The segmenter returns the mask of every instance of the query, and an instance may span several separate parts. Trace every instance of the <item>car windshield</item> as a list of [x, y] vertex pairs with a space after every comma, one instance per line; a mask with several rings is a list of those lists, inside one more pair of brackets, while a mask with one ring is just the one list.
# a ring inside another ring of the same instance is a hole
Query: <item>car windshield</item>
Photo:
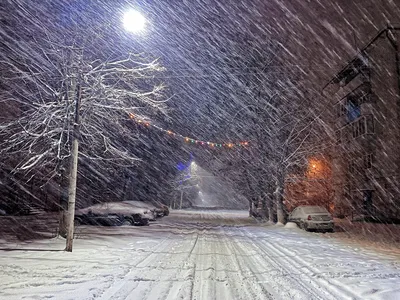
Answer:
[[328, 213], [328, 212], [325, 208], [317, 206], [313, 206], [311, 207], [304, 207], [303, 210], [306, 214], [321, 213]]

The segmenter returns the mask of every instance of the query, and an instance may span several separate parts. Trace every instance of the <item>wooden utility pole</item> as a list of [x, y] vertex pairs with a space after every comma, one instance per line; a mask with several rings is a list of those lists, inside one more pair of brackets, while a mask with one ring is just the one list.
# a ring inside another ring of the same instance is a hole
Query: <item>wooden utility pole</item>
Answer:
[[70, 160], [69, 180], [68, 197], [68, 208], [67, 221], [68, 229], [67, 233], [66, 246], [65, 251], [72, 252], [74, 229], [75, 201], [76, 203], [76, 187], [77, 177], [78, 161], [79, 139], [80, 110], [81, 94], [81, 86], [78, 87], [78, 92], [77, 96], [75, 90], [76, 92], [77, 80], [75, 73], [71, 78], [71, 86], [70, 91], [75, 100], [74, 122], [73, 127], [72, 146], [72, 150]]

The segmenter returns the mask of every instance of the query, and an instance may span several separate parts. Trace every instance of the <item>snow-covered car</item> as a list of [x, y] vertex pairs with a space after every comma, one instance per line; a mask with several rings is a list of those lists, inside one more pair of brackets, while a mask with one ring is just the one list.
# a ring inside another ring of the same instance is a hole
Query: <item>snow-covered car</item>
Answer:
[[75, 216], [76, 224], [83, 225], [90, 225], [111, 226], [119, 226], [124, 224], [125, 220], [126, 219], [122, 216], [117, 214], [95, 214], [90, 210], [86, 213], [76, 213], [79, 214]]
[[289, 222], [293, 222], [297, 224], [301, 228], [307, 231], [310, 230], [317, 230], [322, 231], [333, 232], [334, 226], [333, 219], [331, 215], [324, 207], [318, 206], [299, 206], [294, 209], [290, 214], [288, 220]]
[[162, 205], [161, 208], [162, 212], [163, 210], [163, 215], [166, 216], [170, 215], [169, 214], [169, 210], [168, 206], [164, 205]]
[[149, 221], [148, 211], [142, 208], [136, 207], [130, 204], [122, 202], [108, 202], [94, 205], [83, 209], [80, 209], [75, 212], [75, 219], [78, 224], [93, 225], [113, 226], [126, 225], [134, 225], [139, 226], [148, 225]]
[[123, 201], [123, 203], [127, 203], [133, 206], [138, 207], [145, 209], [150, 221], [155, 221], [156, 219], [157, 218], [169, 215], [169, 211], [168, 207], [160, 203], [156, 202], [154, 204], [146, 202], [138, 201]]
[[145, 202], [139, 201], [123, 201], [122, 203], [126, 204], [139, 209], [142, 209], [144, 214], [146, 215], [150, 222], [151, 221], [155, 221], [157, 216], [156, 217], [156, 213], [154, 211], [155, 207], [151, 204]]
[[169, 208], [167, 206], [163, 205], [158, 205], [160, 206], [155, 207], [152, 211], [158, 219], [159, 218], [162, 217], [170, 215], [169, 214]]

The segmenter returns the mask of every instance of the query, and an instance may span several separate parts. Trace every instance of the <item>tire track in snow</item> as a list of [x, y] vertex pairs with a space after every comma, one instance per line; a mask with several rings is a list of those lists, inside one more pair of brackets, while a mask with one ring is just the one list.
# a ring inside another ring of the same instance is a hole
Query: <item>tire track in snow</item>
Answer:
[[216, 264], [215, 255], [210, 255], [204, 256], [201, 254], [205, 252], [210, 253], [215, 253], [216, 251], [215, 242], [211, 242], [207, 239], [209, 234], [206, 234], [206, 229], [203, 229], [200, 234], [198, 241], [198, 245], [196, 249], [195, 261], [195, 265], [192, 290], [190, 299], [194, 300], [209, 299], [216, 299], [215, 288], [215, 283], [214, 279], [215, 275]]
[[[129, 300], [160, 299], [166, 300], [185, 299], [197, 300], [263, 299], [345, 299], [346, 294], [329, 287], [322, 281], [312, 276], [312, 270], [304, 271], [306, 266], [293, 258], [278, 245], [274, 246], [251, 233], [251, 228], [239, 226], [211, 226], [207, 223], [190, 221], [190, 226], [184, 229], [177, 230], [182, 224], [172, 223], [167, 225], [171, 233], [153, 249], [151, 253], [142, 259], [121, 279], [116, 281], [103, 295], [101, 299]], [[200, 214], [200, 218], [206, 218]]]
[[232, 278], [232, 273], [227, 275], [228, 281], [236, 292], [240, 290], [243, 293], [239, 294], [237, 293], [233, 299], [276, 299], [271, 293], [271, 287], [265, 283], [261, 284], [258, 280], [253, 280], [257, 277], [254, 273], [250, 276], [246, 276], [244, 271], [239, 262], [238, 253], [235, 249], [232, 239], [227, 235], [226, 229], [222, 228], [221, 227], [220, 231], [223, 237], [223, 245], [227, 250], [228, 256], [223, 256], [223, 260], [224, 259], [228, 260], [222, 265], [229, 266], [235, 266], [236, 274], [239, 278]]
[[253, 242], [244, 232], [241, 232], [240, 240], [237, 236], [237, 230], [233, 233], [235, 234], [231, 235], [232, 241], [232, 246], [239, 255], [237, 255], [238, 262], [242, 267], [244, 273], [247, 268], [247, 273], [257, 279], [257, 283], [263, 286], [265, 291], [271, 294], [271, 298], [287, 300], [285, 299], [323, 299], [321, 298], [311, 298], [309, 297], [312, 293], [304, 287], [299, 288], [297, 284], [288, 279], [285, 274], [281, 277], [282, 270], [278, 264], [268, 258], [268, 253], [262, 256], [258, 249], [254, 249]]
[[[298, 278], [294, 278], [294, 273], [287, 269], [284, 262], [282, 263], [276, 260], [279, 255], [267, 251], [256, 244], [254, 239], [249, 236], [247, 232], [242, 229], [241, 228], [242, 236], [248, 242], [241, 240], [234, 244], [241, 253], [248, 253], [248, 259], [244, 259], [244, 264], [249, 267], [252, 272], [259, 278], [260, 282], [266, 281], [271, 285], [280, 296], [279, 299], [337, 299], [327, 294], [321, 292], [310, 287], [308, 282], [304, 282]], [[270, 254], [274, 254], [274, 259], [269, 258]]]
[[[291, 278], [293, 285], [298, 286], [304, 291], [305, 294], [309, 299], [312, 295], [312, 299], [333, 299], [331, 300], [340, 299], [359, 299], [354, 295], [350, 294], [346, 291], [342, 291], [332, 287], [325, 281], [313, 277], [311, 272], [306, 264], [300, 264], [292, 257], [294, 256], [286, 254], [283, 248], [277, 248], [270, 242], [261, 238], [258, 238], [244, 228], [245, 236], [251, 240], [250, 244], [258, 251], [265, 254], [265, 257], [279, 268], [285, 271], [285, 273], [289, 275], [285, 278]], [[274, 259], [267, 257], [272, 254], [273, 254]]]
[[[190, 259], [198, 241], [197, 234], [191, 230], [189, 235], [186, 230], [181, 230], [181, 234], [186, 238], [179, 240], [179, 244], [174, 246], [164, 257], [161, 261], [160, 267], [156, 269], [157, 272], [155, 280], [150, 283], [147, 293], [143, 295], [143, 299], [161, 299], [172, 300], [186, 298], [190, 291], [192, 279], [193, 264]], [[166, 273], [166, 265], [172, 265], [173, 267], [169, 268], [170, 272]], [[178, 252], [177, 250], [181, 248]]]
[[117, 299], [127, 299], [118, 295], [127, 283], [128, 281], [134, 286], [133, 289], [139, 284], [137, 282], [135, 285], [133, 280], [129, 280], [129, 276], [134, 272], [136, 272], [136, 268], [141, 264], [145, 262], [149, 262], [158, 258], [154, 254], [167, 248], [172, 242], [171, 238], [172, 234], [169, 234], [166, 238], [161, 241], [154, 247], [150, 253], [138, 262], [132, 267], [129, 268], [128, 272], [125, 273], [121, 279], [114, 280], [114, 281], [100, 296], [100, 300]]
[[258, 299], [256, 300], [270, 299], [274, 299], [270, 294], [266, 288], [255, 281], [252, 276], [246, 276], [237, 259], [237, 254], [232, 248], [230, 239], [225, 233], [222, 226], [217, 229], [202, 231], [200, 235], [196, 253], [195, 271], [193, 285], [193, 290], [190, 299], [195, 300], [203, 299], [208, 300], [216, 299], [220, 300]]
[[[308, 263], [295, 253], [291, 252], [288, 250], [278, 242], [274, 242], [274, 244], [270, 243], [266, 241], [261, 242], [269, 247], [276, 249], [276, 251], [280, 253], [284, 253], [286, 259], [290, 261], [292, 266], [296, 266], [298, 268], [302, 270], [306, 273], [308, 277], [314, 278], [315, 274], [319, 274], [323, 272], [309, 265]], [[359, 296], [355, 294], [346, 287], [338, 283], [334, 283], [324, 278], [318, 277], [320, 278], [314, 279], [314, 280], [325, 286], [329, 290], [334, 294], [339, 295], [343, 299], [347, 298], [348, 299], [359, 299]]]
[[[122, 279], [115, 283], [103, 294], [101, 299], [126, 300], [131, 299], [135, 300], [142, 299], [186, 299], [190, 293], [191, 286], [193, 281], [192, 275], [194, 267], [190, 262], [190, 258], [193, 254], [195, 248], [198, 241], [196, 231], [190, 230], [189, 235], [186, 230], [180, 229], [183, 239], [176, 238], [172, 240], [171, 235], [178, 236], [177, 232], [172, 233], [165, 239], [148, 255], [139, 262], [128, 272], [124, 275]], [[192, 250], [187, 251], [188, 248]]]

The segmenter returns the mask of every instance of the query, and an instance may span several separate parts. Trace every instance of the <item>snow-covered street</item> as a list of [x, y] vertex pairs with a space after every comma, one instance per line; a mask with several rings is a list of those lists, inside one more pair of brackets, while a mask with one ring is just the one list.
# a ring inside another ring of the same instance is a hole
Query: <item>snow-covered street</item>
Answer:
[[20, 244], [2, 244], [0, 254], [0, 299], [195, 299], [200, 300], [225, 299], [400, 299], [400, 264], [395, 260], [324, 238], [319, 234], [305, 232], [295, 228], [286, 228], [255, 223], [245, 211], [173, 211], [171, 215], [147, 227], [104, 227], [84, 226], [78, 227], [73, 253], [62, 252], [65, 242], [61, 238]]

